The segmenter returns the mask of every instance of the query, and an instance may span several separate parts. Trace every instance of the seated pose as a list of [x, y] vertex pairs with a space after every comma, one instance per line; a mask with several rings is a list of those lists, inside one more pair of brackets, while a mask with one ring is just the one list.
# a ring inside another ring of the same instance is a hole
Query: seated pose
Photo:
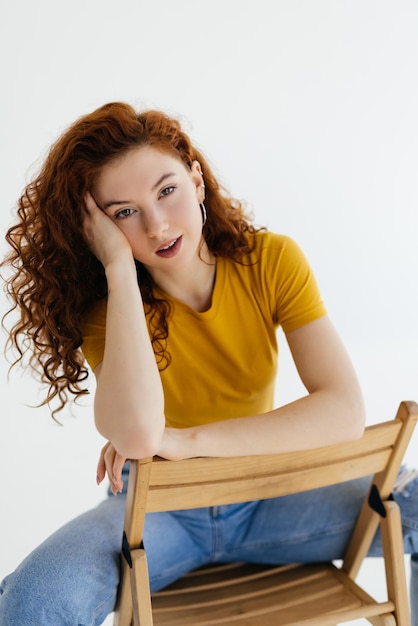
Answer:
[[[82, 386], [88, 374], [86, 359], [97, 380], [94, 408], [96, 428], [107, 440], [98, 463], [97, 482], [108, 476], [113, 494], [125, 491], [129, 460], [158, 454], [168, 459], [273, 453], [309, 449], [359, 438], [363, 434], [365, 419], [362, 395], [351, 362], [327, 314], [310, 266], [295, 241], [254, 225], [241, 202], [231, 197], [218, 183], [205, 157], [184, 133], [178, 121], [156, 111], [137, 112], [125, 103], [110, 103], [77, 120], [53, 145], [37, 178], [28, 185], [20, 199], [16, 221], [5, 236], [12, 249], [3, 263], [14, 269], [7, 283], [13, 309], [21, 315], [10, 331], [10, 343], [29, 356], [49, 386], [45, 402], [58, 401], [54, 416], [70, 398], [87, 392]], [[188, 571], [209, 562], [244, 561], [266, 563], [306, 562], [341, 558], [368, 485], [364, 479], [333, 487], [281, 498], [234, 505], [147, 515], [144, 534], [152, 591], [161, 589]], [[95, 509], [75, 518], [40, 545], [1, 584], [0, 623], [5, 626], [98, 626], [114, 609], [117, 591], [125, 496], [110, 496]], [[402, 513], [405, 552], [412, 554], [411, 598], [414, 626], [418, 626], [418, 480], [404, 473], [395, 494]], [[307, 395], [278, 409], [273, 406], [278, 361], [277, 329], [282, 328]], [[380, 535], [375, 536], [370, 555], [381, 555]]]

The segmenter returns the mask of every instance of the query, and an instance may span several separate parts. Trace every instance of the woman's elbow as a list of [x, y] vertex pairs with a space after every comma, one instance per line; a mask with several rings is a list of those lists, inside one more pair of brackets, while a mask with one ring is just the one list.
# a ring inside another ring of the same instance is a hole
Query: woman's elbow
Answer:
[[133, 433], [126, 436], [120, 436], [114, 441], [114, 445], [119, 454], [126, 459], [140, 459], [152, 457], [156, 455], [160, 449], [160, 447], [162, 436], [156, 433], [148, 434]]
[[366, 422], [366, 414], [364, 402], [361, 394], [347, 402], [345, 421], [346, 435], [347, 441], [352, 441], [360, 439], [364, 433]]
[[105, 420], [101, 420], [97, 414], [95, 420], [97, 429], [101, 435], [111, 442], [120, 456], [129, 459], [138, 459], [151, 457], [156, 455], [160, 448], [165, 425], [165, 416], [163, 415], [156, 415], [145, 424], [138, 420], [133, 419], [124, 421], [120, 419], [110, 421], [110, 423]]

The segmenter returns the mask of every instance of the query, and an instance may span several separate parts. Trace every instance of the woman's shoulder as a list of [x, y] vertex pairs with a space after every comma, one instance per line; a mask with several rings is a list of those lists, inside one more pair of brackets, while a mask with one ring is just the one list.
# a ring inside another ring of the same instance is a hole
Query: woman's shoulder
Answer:
[[262, 229], [248, 234], [249, 249], [251, 250], [250, 255], [253, 261], [263, 256], [269, 256], [269, 252], [274, 253], [279, 256], [284, 253], [291, 256], [298, 256], [302, 253], [300, 247], [292, 237], [281, 233], [277, 233], [266, 229]]

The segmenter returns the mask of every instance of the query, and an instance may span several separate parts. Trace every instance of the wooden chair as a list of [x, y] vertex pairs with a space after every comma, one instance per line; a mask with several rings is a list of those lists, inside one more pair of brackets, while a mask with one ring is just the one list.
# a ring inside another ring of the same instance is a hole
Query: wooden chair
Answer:
[[[131, 464], [126, 509], [121, 581], [118, 606], [114, 623], [119, 626], [168, 626], [238, 625], [255, 626], [329, 626], [364, 617], [375, 626], [410, 625], [405, 575], [399, 506], [391, 499], [391, 491], [403, 457], [418, 417], [418, 405], [413, 402], [402, 402], [394, 420], [368, 427], [360, 440], [309, 451], [272, 455], [225, 458], [199, 458], [174, 462], [157, 458], [140, 460]], [[145, 512], [196, 508], [270, 498], [317, 488], [369, 475], [372, 476], [370, 493], [363, 504], [341, 567], [328, 563], [274, 567], [234, 564], [214, 566], [196, 570], [166, 589], [150, 596], [146, 555], [141, 541]], [[367, 552], [380, 522], [387, 586], [387, 601], [377, 602], [353, 581]]]

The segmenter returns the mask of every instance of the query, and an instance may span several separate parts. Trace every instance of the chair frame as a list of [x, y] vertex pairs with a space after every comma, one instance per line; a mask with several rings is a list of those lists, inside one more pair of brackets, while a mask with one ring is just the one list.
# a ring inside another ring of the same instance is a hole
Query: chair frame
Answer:
[[[363, 617], [376, 626], [410, 626], [399, 507], [390, 495], [403, 458], [418, 418], [418, 405], [410, 400], [400, 403], [395, 419], [367, 427], [362, 438], [356, 441], [306, 451], [281, 454], [218, 458], [196, 458], [179, 461], [169, 461], [156, 457], [131, 462], [125, 517], [121, 579], [118, 603], [115, 615], [115, 626], [191, 625], [212, 624], [295, 626], [330, 626]], [[298, 564], [273, 568], [239, 565], [202, 569], [168, 588], [150, 596], [147, 561], [142, 539], [144, 521], [146, 512], [196, 508], [263, 499], [296, 493], [358, 478], [372, 475], [370, 492], [364, 501], [340, 568], [330, 563], [314, 565]], [[386, 602], [377, 602], [354, 582], [380, 523], [388, 598]], [[228, 593], [236, 584], [228, 581], [236, 569], [244, 583], [243, 592], [237, 596], [237, 602], [231, 604]], [[253, 600], [252, 586], [263, 587], [264, 599]], [[291, 599], [296, 579], [300, 585], [300, 598], [291, 603]], [[265, 581], [272, 579], [273, 591], [268, 598]], [[336, 588], [334, 609], [330, 590]], [[269, 599], [274, 599], [275, 609], [269, 606]], [[208, 594], [213, 596], [211, 605], [206, 600]], [[304, 604], [301, 599], [310, 597], [309, 602]], [[254, 582], [264, 576], [262, 584]]]

